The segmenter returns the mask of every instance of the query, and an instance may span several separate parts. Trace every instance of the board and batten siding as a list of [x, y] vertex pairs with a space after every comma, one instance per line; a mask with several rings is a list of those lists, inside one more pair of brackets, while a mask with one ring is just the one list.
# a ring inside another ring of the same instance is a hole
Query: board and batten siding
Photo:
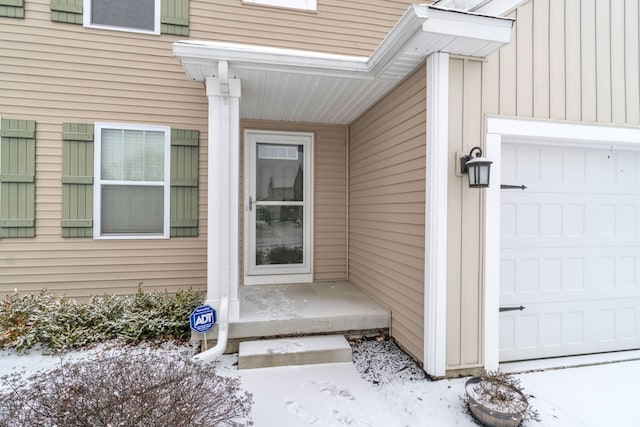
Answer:
[[[179, 36], [158, 36], [83, 28], [82, 26], [51, 21], [49, 0], [25, 1], [25, 19], [0, 18], [0, 114], [3, 118], [36, 120], [35, 213], [36, 237], [0, 240], [0, 292], [21, 291], [38, 291], [44, 288], [72, 297], [85, 297], [106, 292], [121, 294], [135, 292], [140, 281], [146, 289], [174, 291], [180, 288], [206, 289], [206, 264], [207, 100], [202, 82], [188, 82], [181, 66], [173, 56], [171, 45]], [[160, 240], [94, 240], [90, 238], [61, 238], [63, 123], [93, 123], [98, 121], [166, 125], [177, 129], [200, 129], [199, 183], [199, 237]]]
[[423, 65], [400, 84], [390, 93], [351, 125], [349, 147], [349, 280], [392, 312], [392, 334], [403, 348], [419, 360], [423, 360], [424, 324], [425, 161], [426, 121], [426, 71]]
[[639, 44], [640, 10], [638, 0], [531, 0], [507, 15], [516, 20], [512, 36], [512, 43], [490, 57], [484, 65], [484, 112], [493, 115], [606, 124], [640, 126], [640, 53]]
[[480, 234], [481, 218], [478, 214], [481, 204], [482, 190], [469, 189], [467, 185], [467, 177], [457, 177], [455, 165], [456, 153], [468, 153], [475, 146], [481, 145], [482, 135], [482, 62], [476, 60], [452, 58], [449, 64], [449, 158], [451, 162], [448, 169], [447, 271], [446, 346], [446, 370], [457, 370], [481, 367], [483, 362], [481, 350], [482, 336], [482, 275], [481, 265], [483, 259], [480, 249]]
[[[258, 130], [292, 132], [311, 132], [314, 136], [314, 248], [313, 274], [314, 281], [337, 281], [346, 279], [346, 245], [347, 241], [346, 224], [347, 189], [346, 170], [346, 127], [337, 125], [317, 125], [247, 120], [241, 120], [241, 168], [242, 172], [244, 164], [244, 130]], [[240, 219], [240, 278], [242, 284], [244, 267], [242, 258], [244, 241], [244, 213]], [[240, 212], [245, 212], [244, 197], [244, 174], [240, 173]]]
[[[640, 81], [639, 36], [640, 12], [637, 0], [532, 0], [524, 3], [506, 16], [515, 19], [511, 43], [481, 63], [472, 60], [452, 59], [450, 65], [450, 111], [449, 144], [452, 168], [456, 151], [468, 152], [471, 147], [483, 143], [484, 119], [487, 115], [559, 121], [640, 126]], [[478, 191], [462, 188], [461, 179], [450, 171], [449, 196], [447, 330], [447, 369], [458, 370], [482, 366], [482, 298], [483, 292], [482, 250], [483, 198]]]

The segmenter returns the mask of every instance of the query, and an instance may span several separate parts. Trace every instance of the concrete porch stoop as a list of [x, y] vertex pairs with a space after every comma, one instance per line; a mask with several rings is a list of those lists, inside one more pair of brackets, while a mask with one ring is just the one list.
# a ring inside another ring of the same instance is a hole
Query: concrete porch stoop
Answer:
[[343, 335], [324, 335], [322, 336], [313, 336], [297, 337], [252, 341], [244, 341], [239, 344], [238, 361], [238, 369], [245, 369], [298, 365], [352, 362], [352, 352], [351, 347]]
[[[334, 282], [320, 282], [305, 284], [288, 284], [240, 286], [238, 295], [240, 311], [238, 319], [230, 321], [228, 342], [225, 353], [239, 352], [240, 367], [276, 366], [291, 364], [327, 363], [351, 361], [351, 349], [345, 338], [354, 336], [375, 336], [388, 333], [391, 322], [391, 315], [388, 311], [348, 281]], [[215, 345], [216, 329], [207, 335], [209, 346]], [[203, 339], [202, 335], [192, 334], [195, 340]]]

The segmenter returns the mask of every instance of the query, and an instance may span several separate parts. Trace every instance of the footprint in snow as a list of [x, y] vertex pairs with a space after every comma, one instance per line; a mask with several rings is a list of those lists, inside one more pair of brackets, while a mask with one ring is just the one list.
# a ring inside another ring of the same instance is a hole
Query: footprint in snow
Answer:
[[300, 403], [289, 399], [284, 400], [284, 405], [287, 411], [299, 417], [303, 422], [307, 424], [311, 424], [315, 423], [318, 419], [316, 416], [306, 411]]
[[326, 382], [321, 384], [320, 385], [320, 391], [328, 395], [333, 396], [338, 396], [343, 397], [349, 400], [355, 400], [355, 398], [351, 392], [347, 389], [339, 389], [336, 385], [331, 383]]
[[355, 419], [348, 413], [340, 409], [332, 408], [331, 412], [334, 419], [342, 424], [350, 426], [361, 427], [371, 427], [369, 424]]

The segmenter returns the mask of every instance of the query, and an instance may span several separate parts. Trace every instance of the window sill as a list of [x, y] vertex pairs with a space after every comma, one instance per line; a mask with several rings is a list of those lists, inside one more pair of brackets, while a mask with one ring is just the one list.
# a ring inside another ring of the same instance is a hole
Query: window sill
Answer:
[[299, 12], [309, 14], [318, 14], [317, 8], [313, 9], [307, 8], [303, 8], [291, 6], [274, 4], [253, 2], [254, 1], [248, 1], [242, 0], [242, 5], [244, 6], [261, 8], [272, 9], [283, 11]]
[[167, 239], [165, 240], [171, 239], [169, 235], [160, 234], [148, 235], [138, 235], [110, 234], [108, 235], [94, 236], [94, 240], [152, 240]]
[[123, 32], [130, 33], [142, 34], [151, 35], [161, 35], [160, 30], [145, 30], [133, 28], [121, 27], [110, 26], [104, 25], [96, 25], [93, 24], [89, 25], [84, 25], [85, 28], [102, 30]]

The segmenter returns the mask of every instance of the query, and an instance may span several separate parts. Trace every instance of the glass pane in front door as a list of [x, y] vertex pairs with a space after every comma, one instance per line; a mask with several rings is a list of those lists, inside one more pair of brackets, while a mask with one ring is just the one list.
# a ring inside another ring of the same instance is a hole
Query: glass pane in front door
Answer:
[[255, 190], [255, 266], [304, 264], [304, 256], [304, 146], [295, 144], [282, 144], [256, 143]]
[[299, 206], [283, 206], [262, 206], [257, 208], [256, 233], [256, 265], [291, 264], [303, 264], [303, 208]]

